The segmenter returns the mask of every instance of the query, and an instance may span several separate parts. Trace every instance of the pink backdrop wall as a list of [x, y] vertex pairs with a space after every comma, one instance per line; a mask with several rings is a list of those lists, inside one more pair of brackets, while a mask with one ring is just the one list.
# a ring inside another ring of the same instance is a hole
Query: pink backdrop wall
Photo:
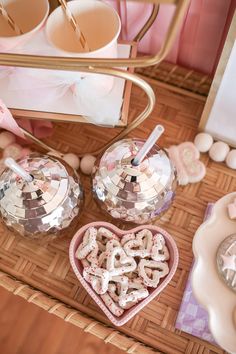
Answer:
[[[234, 11], [236, 7], [236, 0], [191, 0], [189, 7], [173, 47], [166, 60], [209, 74], [213, 74], [215, 70]], [[132, 2], [125, 0], [121, 0], [120, 7], [117, 0], [110, 0], [112, 4], [120, 13], [122, 19], [123, 29], [122, 34], [124, 39], [132, 39], [142, 25], [148, 17], [151, 9], [151, 5], [142, 3]], [[162, 5], [155, 23], [141, 42], [139, 47], [139, 51], [150, 53], [156, 53], [162, 42], [172, 16], [174, 9], [174, 5]]]

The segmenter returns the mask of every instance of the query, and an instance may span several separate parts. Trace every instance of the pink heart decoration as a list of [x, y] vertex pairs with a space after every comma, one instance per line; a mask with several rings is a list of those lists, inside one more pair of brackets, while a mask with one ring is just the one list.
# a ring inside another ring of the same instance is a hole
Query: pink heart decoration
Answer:
[[[70, 244], [69, 255], [72, 268], [76, 276], [82, 285], [97, 304], [109, 319], [115, 326], [122, 326], [138, 313], [138, 312], [152, 300], [166, 287], [174, 275], [177, 268], [179, 256], [178, 255], [178, 250], [174, 240], [166, 231], [154, 225], [142, 225], [128, 231], [121, 230], [112, 224], [105, 222], [94, 222], [84, 226], [77, 231]], [[130, 309], [125, 310], [120, 317], [113, 315], [102, 299], [103, 295], [98, 295], [90, 284], [83, 278], [83, 267], [82, 262], [75, 257], [76, 250], [81, 243], [85, 232], [90, 227], [96, 227], [94, 228], [105, 227], [121, 238], [125, 235], [132, 233], [137, 233], [144, 229], [150, 230], [153, 234], [160, 233], [164, 236], [170, 255], [168, 262], [169, 266], [169, 274], [160, 280], [160, 282], [156, 288], [150, 288], [149, 295]]]
[[172, 146], [168, 148], [168, 152], [169, 156], [175, 167], [177, 171], [178, 181], [180, 185], [186, 185], [189, 183], [196, 183], [200, 181], [204, 177], [206, 173], [206, 169], [204, 164], [199, 160], [200, 154], [195, 145], [191, 142], [184, 142], [177, 146]]

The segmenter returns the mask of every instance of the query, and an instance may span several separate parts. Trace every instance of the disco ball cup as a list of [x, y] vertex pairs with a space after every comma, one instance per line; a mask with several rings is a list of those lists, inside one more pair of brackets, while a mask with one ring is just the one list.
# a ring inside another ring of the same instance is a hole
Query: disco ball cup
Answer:
[[16, 162], [33, 177], [33, 182], [27, 182], [10, 169], [6, 168], [0, 177], [0, 212], [4, 222], [11, 230], [15, 231], [21, 235], [29, 238], [50, 240], [61, 235], [65, 228], [67, 228], [75, 218], [79, 216], [83, 203], [83, 191], [77, 173], [64, 161], [52, 156], [33, 154]]
[[136, 139], [125, 139], [115, 143], [107, 149], [100, 159], [96, 161], [92, 178], [93, 190], [94, 195], [99, 204], [102, 209], [110, 214], [114, 218], [138, 224], [143, 224], [159, 217], [169, 208], [174, 198], [176, 185], [176, 173], [172, 164], [165, 151], [154, 145], [140, 165], [136, 166], [132, 166], [132, 161], [137, 153], [143, 145], [145, 141]]

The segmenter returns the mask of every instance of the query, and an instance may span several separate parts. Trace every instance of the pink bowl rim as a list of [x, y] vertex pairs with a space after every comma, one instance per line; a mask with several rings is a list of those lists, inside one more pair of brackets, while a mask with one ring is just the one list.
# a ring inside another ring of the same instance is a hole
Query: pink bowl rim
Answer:
[[[69, 252], [69, 257], [72, 268], [76, 276], [82, 285], [92, 298], [95, 302], [102, 310], [111, 322], [116, 326], [122, 326], [137, 314], [145, 306], [158, 295], [166, 287], [173, 277], [177, 269], [179, 258], [179, 254], [177, 246], [174, 240], [170, 234], [166, 231], [158, 226], [154, 225], [140, 225], [136, 227], [129, 230], [122, 230], [110, 223], [101, 221], [95, 221], [97, 222], [92, 222], [85, 225], [78, 230], [73, 237], [70, 243]], [[152, 231], [159, 232], [168, 240], [169, 246], [170, 244], [172, 249], [173, 255], [173, 263], [169, 273], [162, 282], [148, 297], [141, 301], [136, 305], [126, 314], [122, 315], [122, 319], [120, 319], [111, 313], [104, 303], [100, 297], [84, 279], [77, 266], [75, 262], [75, 246], [78, 240], [85, 232], [88, 228], [93, 226], [94, 227], [99, 227], [103, 226], [108, 228], [114, 230], [114, 232], [121, 236], [128, 233], [132, 232], [136, 233], [142, 229], [146, 228]]]

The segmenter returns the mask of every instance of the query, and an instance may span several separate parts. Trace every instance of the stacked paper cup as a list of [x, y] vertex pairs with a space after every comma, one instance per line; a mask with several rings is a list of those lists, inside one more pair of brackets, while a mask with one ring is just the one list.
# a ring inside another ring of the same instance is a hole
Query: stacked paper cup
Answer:
[[[22, 45], [32, 38], [33, 41], [33, 36], [41, 29], [45, 22], [48, 16], [49, 10], [49, 5], [48, 0], [39, 0], [35, 1], [29, 0], [2, 0], [1, 4], [5, 11], [1, 14], [0, 19], [0, 51], [4, 52], [12, 49], [18, 46]], [[11, 26], [7, 17], [7, 13], [9, 15], [15, 25]]]
[[[57, 54], [63, 56], [68, 56], [84, 58], [117, 58], [117, 40], [120, 33], [121, 23], [118, 15], [114, 9], [109, 5], [101, 1], [93, 0], [88, 0], [84, 1], [78, 0], [74, 0], [66, 4], [77, 21], [85, 37], [89, 47], [89, 52], [85, 51], [77, 37], [75, 31], [66, 17], [62, 7], [58, 7], [49, 17], [46, 26], [46, 36], [51, 46], [55, 48]], [[101, 95], [105, 95], [112, 89], [114, 78], [110, 76], [105, 76], [90, 74], [92, 78], [91, 83], [93, 89], [97, 89]], [[89, 76], [89, 74], [84, 74], [76, 74], [78, 78], [84, 78]], [[75, 75], [75, 73], [70, 73], [60, 72], [64, 76]], [[75, 86], [75, 91], [80, 89], [80, 85]]]

